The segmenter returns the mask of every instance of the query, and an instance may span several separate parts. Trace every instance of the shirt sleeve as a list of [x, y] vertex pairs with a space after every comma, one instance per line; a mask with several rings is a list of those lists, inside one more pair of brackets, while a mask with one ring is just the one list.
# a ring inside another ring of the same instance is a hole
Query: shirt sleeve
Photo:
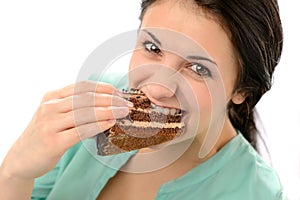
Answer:
[[61, 159], [55, 167], [50, 171], [44, 175], [40, 177], [35, 179], [34, 183], [34, 187], [32, 193], [31, 200], [43, 200], [47, 199], [47, 197], [52, 190], [56, 182], [64, 171], [78, 150], [82, 143], [78, 143], [78, 144], [69, 149], [62, 157]]
[[281, 200], [289, 200], [288, 196], [285, 196], [287, 195], [283, 192], [285, 191], [280, 191], [278, 195], [278, 198], [276, 199]]
[[102, 82], [107, 83], [112, 85], [118, 89], [120, 90], [125, 89], [127, 89], [129, 84], [128, 81], [128, 74], [124, 72], [107, 72], [107, 73], [103, 75], [95, 74], [91, 74], [88, 79], [88, 80], [93, 81]]

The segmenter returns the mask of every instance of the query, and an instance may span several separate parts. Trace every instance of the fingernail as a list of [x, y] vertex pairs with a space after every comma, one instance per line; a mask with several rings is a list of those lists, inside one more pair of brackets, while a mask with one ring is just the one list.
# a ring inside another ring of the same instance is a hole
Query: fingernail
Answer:
[[132, 102], [128, 101], [127, 100], [127, 105], [132, 108], [134, 107], [134, 104]]
[[121, 91], [117, 90], [115, 90], [114, 94], [118, 96], [123, 97], [123, 93]]
[[111, 119], [106, 122], [109, 124], [115, 124], [116, 121], [112, 119]]

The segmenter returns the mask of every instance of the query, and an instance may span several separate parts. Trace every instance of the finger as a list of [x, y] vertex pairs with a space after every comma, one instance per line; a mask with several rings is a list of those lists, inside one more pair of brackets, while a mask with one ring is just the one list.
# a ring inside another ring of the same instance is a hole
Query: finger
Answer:
[[113, 120], [107, 120], [109, 121], [96, 122], [88, 124], [85, 124], [81, 126], [74, 128], [66, 130], [60, 133], [59, 136], [60, 141], [67, 144], [66, 147], [67, 148], [68, 148], [74, 145], [80, 141], [88, 138], [91, 138], [100, 133], [100, 134], [106, 130], [112, 127], [115, 123], [115, 121]]
[[132, 103], [119, 96], [116, 96], [108, 94], [102, 94], [90, 92], [88, 92], [83, 94], [72, 96], [66, 98], [53, 100], [51, 101], [44, 102], [44, 104], [48, 104], [48, 105], [53, 107], [52, 110], [56, 110], [57, 112], [64, 113], [74, 110], [86, 107], [107, 107], [111, 106], [120, 107], [133, 107]]
[[89, 106], [98, 107], [107, 107], [111, 106], [120, 107], [133, 107], [133, 103], [130, 102], [119, 96], [117, 96], [109, 94], [105, 94], [93, 93], [89, 92], [81, 95], [77, 95], [73, 97], [73, 109], [76, 109], [84, 107], [91, 107]]
[[60, 125], [56, 126], [58, 129], [55, 131], [61, 131], [75, 127], [81, 126], [85, 124], [89, 124], [91, 123], [118, 119], [126, 117], [129, 113], [129, 109], [126, 107], [109, 107], [105, 108], [101, 107], [91, 107], [87, 108], [84, 108], [69, 112], [69, 113], [62, 114], [59, 120]]
[[73, 84], [72, 84], [61, 89], [56, 90], [48, 92], [44, 97], [43, 100], [43, 102], [49, 101], [55, 99], [60, 99], [79, 94], [83, 93], [92, 92], [101, 93], [112, 94], [116, 94], [120, 93], [117, 89], [112, 86], [112, 85], [104, 83], [99, 83], [88, 81], [85, 81]]

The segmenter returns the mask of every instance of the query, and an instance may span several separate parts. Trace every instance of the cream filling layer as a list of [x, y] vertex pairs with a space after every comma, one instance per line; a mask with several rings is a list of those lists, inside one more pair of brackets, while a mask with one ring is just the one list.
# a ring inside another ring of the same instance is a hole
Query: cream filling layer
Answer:
[[177, 114], [177, 112], [176, 114], [177, 110], [173, 108], [172, 109], [166, 108], [152, 109], [154, 108], [150, 109], [146, 109], [136, 108], [132, 108], [132, 110], [135, 110], [140, 112], [147, 113], [160, 112], [166, 115], [170, 114], [173, 115]]
[[121, 120], [121, 123], [118, 124], [121, 126], [131, 126], [139, 128], [172, 128], [182, 128], [184, 127], [184, 123], [183, 122], [177, 123], [168, 123], [152, 122], [134, 121], [133, 122], [129, 120]]

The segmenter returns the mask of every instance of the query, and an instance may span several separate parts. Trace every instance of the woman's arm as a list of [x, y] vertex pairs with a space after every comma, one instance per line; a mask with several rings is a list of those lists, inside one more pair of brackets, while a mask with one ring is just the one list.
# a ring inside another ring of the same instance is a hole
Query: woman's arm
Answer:
[[58, 162], [63, 154], [71, 147], [83, 139], [91, 137], [111, 127], [115, 123], [115, 119], [125, 117], [128, 113], [128, 107], [132, 105], [118, 95], [118, 91], [112, 86], [108, 84], [98, 84], [91, 82], [82, 82], [71, 85], [59, 90], [53, 91], [46, 94], [42, 102], [30, 123], [24, 132], [11, 148], [5, 158], [0, 168], [0, 199], [29, 199], [32, 191], [34, 179], [50, 171]]
[[0, 200], [5, 200], [9, 199], [11, 200], [26, 199], [30, 199], [34, 181], [34, 179], [23, 179], [16, 177], [15, 177], [9, 172], [6, 171], [4, 166], [1, 166], [0, 171], [0, 186], [1, 190], [0, 195]]

